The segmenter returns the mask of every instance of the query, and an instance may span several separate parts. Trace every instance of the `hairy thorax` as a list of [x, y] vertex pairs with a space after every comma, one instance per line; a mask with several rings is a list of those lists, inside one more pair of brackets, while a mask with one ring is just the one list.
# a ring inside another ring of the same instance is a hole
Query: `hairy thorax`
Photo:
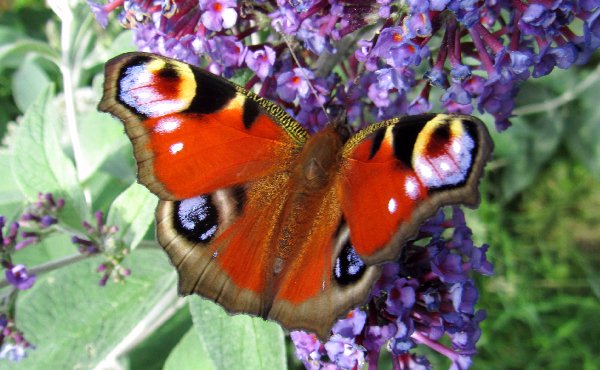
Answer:
[[331, 212], [331, 203], [336, 201], [334, 178], [340, 166], [342, 142], [341, 138], [333, 128], [328, 128], [311, 137], [305, 144], [299, 157], [296, 159], [290, 175], [288, 198], [284, 207], [278, 242], [279, 256], [284, 259], [288, 258], [293, 251], [301, 247], [297, 244], [310, 243], [311, 237], [310, 232], [315, 229], [315, 223], [326, 223], [337, 222], [338, 212]]

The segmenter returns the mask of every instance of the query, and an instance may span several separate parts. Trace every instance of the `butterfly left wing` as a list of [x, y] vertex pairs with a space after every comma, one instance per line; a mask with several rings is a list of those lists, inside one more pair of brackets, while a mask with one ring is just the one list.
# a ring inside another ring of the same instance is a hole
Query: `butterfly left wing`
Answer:
[[403, 243], [408, 239], [415, 236], [420, 225], [443, 205], [454, 204], [477, 205], [479, 197], [478, 185], [484, 166], [491, 154], [492, 142], [484, 124], [477, 118], [464, 115], [425, 114], [392, 119], [369, 126], [347, 142], [343, 151], [344, 161], [339, 189], [343, 213], [350, 230], [350, 239], [355, 250], [365, 263], [369, 265], [392, 260], [398, 257]]
[[160, 198], [166, 200], [177, 200], [189, 198], [252, 180], [280, 170], [301, 147], [309, 135], [282, 108], [224, 79], [182, 62], [148, 53], [125, 53], [108, 61], [105, 68], [104, 95], [98, 107], [101, 111], [109, 112], [123, 121], [127, 135], [131, 139], [138, 166], [138, 180]]

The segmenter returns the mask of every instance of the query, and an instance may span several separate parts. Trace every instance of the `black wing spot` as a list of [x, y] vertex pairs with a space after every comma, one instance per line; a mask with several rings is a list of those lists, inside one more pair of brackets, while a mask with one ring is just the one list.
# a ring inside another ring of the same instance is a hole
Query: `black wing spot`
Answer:
[[354, 283], [361, 279], [366, 269], [366, 265], [365, 264], [355, 250], [351, 243], [348, 237], [338, 257], [333, 271], [336, 282], [343, 286], [349, 285]]
[[124, 67], [126, 67], [124, 69], [128, 67], [135, 66], [144, 65], [152, 61], [152, 58], [148, 56], [144, 55], [138, 55], [136, 56], [131, 58]]
[[246, 191], [244, 187], [240, 185], [241, 186], [236, 186], [232, 188], [232, 194], [235, 201], [236, 211], [238, 216], [242, 214], [246, 201], [247, 196], [246, 195]]
[[258, 103], [247, 97], [246, 97], [244, 102], [243, 111], [243, 123], [246, 129], [250, 129], [255, 120], [258, 116], [260, 112]]
[[178, 79], [179, 75], [176, 70], [172, 64], [167, 63], [164, 67], [159, 70], [158, 75], [159, 77], [167, 79]]
[[196, 93], [189, 108], [185, 111], [189, 112], [203, 114], [208, 114], [216, 112], [226, 106], [236, 95], [236, 91], [234, 87], [217, 76], [213, 76], [208, 74], [202, 73], [198, 70], [192, 69], [196, 83]]
[[433, 134], [436, 140], [438, 140], [446, 142], [450, 139], [451, 134], [450, 129], [450, 123], [448, 122], [444, 122], [444, 123], [437, 127], [434, 132]]
[[408, 168], [412, 168], [412, 157], [414, 149], [414, 145], [417, 139], [419, 133], [420, 133], [426, 122], [421, 123], [423, 124], [408, 123], [406, 124], [400, 123], [394, 126], [392, 130], [393, 140], [393, 149], [395, 158]]
[[179, 201], [175, 203], [175, 213], [173, 218], [174, 222], [174, 228], [187, 239], [195, 243], [199, 242], [204, 243], [208, 243], [212, 240], [216, 233], [218, 228], [218, 211], [210, 194], [206, 194], [200, 196]]
[[383, 141], [385, 136], [386, 128], [384, 127], [380, 129], [379, 129], [374, 132], [372, 142], [371, 149], [369, 157], [369, 159], [372, 159], [376, 154], [379, 150]]

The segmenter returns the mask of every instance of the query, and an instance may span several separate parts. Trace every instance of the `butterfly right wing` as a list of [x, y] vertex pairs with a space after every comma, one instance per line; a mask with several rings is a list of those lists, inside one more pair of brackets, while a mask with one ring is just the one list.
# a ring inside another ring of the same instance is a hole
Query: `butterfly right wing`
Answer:
[[402, 245], [417, 233], [419, 226], [442, 206], [450, 204], [463, 204], [476, 207], [479, 199], [478, 184], [485, 165], [490, 158], [493, 145], [485, 124], [475, 117], [464, 115], [424, 114], [393, 119], [369, 126], [346, 143], [343, 154], [345, 161], [339, 191], [344, 215], [350, 228], [350, 237], [357, 252], [368, 265], [394, 260], [399, 255]]

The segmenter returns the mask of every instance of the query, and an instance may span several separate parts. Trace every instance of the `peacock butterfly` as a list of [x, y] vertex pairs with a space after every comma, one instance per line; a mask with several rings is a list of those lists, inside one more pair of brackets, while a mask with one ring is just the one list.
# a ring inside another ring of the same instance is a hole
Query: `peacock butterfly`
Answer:
[[248, 313], [276, 321], [286, 328], [312, 331], [326, 339], [335, 320], [366, 300], [371, 287], [380, 274], [380, 264], [398, 257], [405, 242], [415, 235], [420, 225], [443, 205], [460, 203], [475, 207], [478, 202], [478, 182], [492, 149], [491, 139], [483, 123], [475, 117], [463, 115], [425, 114], [395, 118], [370, 125], [348, 139], [337, 121], [311, 137], [282, 107], [224, 79], [182, 62], [147, 53], [127, 53], [110, 60], [105, 67], [104, 94], [98, 108], [119, 117], [132, 144], [138, 167], [138, 180], [161, 199], [156, 211], [157, 239], [179, 272], [179, 292], [183, 295], [196, 293], [220, 304], [231, 313]]

